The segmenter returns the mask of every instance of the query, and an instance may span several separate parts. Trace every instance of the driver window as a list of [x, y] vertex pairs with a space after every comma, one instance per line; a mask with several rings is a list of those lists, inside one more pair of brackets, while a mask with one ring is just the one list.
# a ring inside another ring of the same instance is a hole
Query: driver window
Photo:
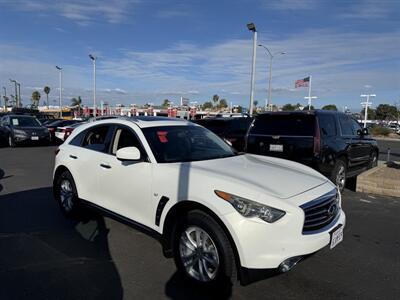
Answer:
[[137, 147], [142, 153], [142, 150], [141, 145], [137, 137], [134, 133], [127, 129], [123, 128], [118, 128], [116, 131], [113, 145], [112, 150], [112, 154], [115, 155], [117, 151], [118, 150], [122, 148], [129, 147]]

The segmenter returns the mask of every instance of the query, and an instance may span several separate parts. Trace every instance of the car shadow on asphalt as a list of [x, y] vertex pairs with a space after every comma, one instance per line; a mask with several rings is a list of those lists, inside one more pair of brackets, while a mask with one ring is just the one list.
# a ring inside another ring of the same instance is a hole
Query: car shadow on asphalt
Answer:
[[217, 299], [221, 300], [230, 298], [232, 294], [232, 284], [230, 280], [226, 281], [226, 283], [221, 283], [216, 287], [212, 289], [203, 288], [192, 284], [185, 279], [179, 272], [175, 272], [166, 284], [165, 291], [166, 296], [170, 299], [179, 300], [184, 300], [191, 299], [189, 300], [204, 299]]
[[0, 299], [123, 299], [123, 291], [118, 271], [112, 260], [109, 250], [107, 236], [109, 231], [102, 216], [94, 213], [85, 211], [75, 220], [66, 219], [62, 214], [52, 196], [52, 189], [49, 187], [8, 194], [0, 196]]

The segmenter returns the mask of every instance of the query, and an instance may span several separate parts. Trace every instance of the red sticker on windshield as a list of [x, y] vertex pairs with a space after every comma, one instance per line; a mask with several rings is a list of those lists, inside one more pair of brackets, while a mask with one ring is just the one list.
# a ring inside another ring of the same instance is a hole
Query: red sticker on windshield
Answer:
[[157, 134], [160, 142], [163, 143], [167, 143], [168, 141], [167, 136], [168, 132], [166, 131], [158, 131]]

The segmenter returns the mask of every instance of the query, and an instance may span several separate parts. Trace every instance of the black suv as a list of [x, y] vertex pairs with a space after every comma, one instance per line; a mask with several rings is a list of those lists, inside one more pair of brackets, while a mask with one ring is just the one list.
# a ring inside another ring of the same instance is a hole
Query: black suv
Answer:
[[300, 162], [317, 170], [332, 180], [341, 191], [345, 186], [347, 178], [354, 177], [366, 170], [377, 165], [379, 151], [376, 141], [369, 136], [367, 129], [363, 129], [357, 121], [348, 115], [334, 111], [317, 110], [306, 112], [288, 112], [266, 113], [256, 116], [254, 121], [251, 125], [246, 138], [246, 151], [255, 154], [272, 156]]
[[232, 147], [239, 151], [243, 151], [245, 143], [245, 137], [249, 127], [253, 119], [250, 117], [214, 117], [212, 118], [206, 118], [193, 121], [196, 123], [208, 129], [220, 137], [231, 143]]

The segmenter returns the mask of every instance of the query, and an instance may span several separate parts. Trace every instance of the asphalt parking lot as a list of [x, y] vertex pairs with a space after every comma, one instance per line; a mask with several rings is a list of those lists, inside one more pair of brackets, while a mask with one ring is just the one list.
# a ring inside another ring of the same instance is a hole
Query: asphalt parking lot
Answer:
[[160, 244], [151, 237], [108, 218], [93, 214], [81, 221], [65, 220], [52, 198], [51, 187], [54, 147], [25, 147], [16, 149], [0, 148], [0, 299], [195, 299], [229, 298], [236, 299], [400, 299], [400, 199], [366, 195], [346, 190], [343, 196], [343, 206], [347, 216], [347, 224], [344, 234], [344, 241], [333, 250], [326, 248], [298, 265], [292, 271], [243, 287], [236, 283], [221, 290], [199, 290], [185, 284], [177, 274], [173, 261], [163, 258]]
[[395, 141], [393, 140], [389, 140], [379, 139], [378, 141], [377, 139], [379, 150], [379, 159], [382, 160], [386, 160], [387, 158], [388, 149], [390, 149], [390, 159], [393, 160], [399, 161], [400, 159], [400, 140]]

